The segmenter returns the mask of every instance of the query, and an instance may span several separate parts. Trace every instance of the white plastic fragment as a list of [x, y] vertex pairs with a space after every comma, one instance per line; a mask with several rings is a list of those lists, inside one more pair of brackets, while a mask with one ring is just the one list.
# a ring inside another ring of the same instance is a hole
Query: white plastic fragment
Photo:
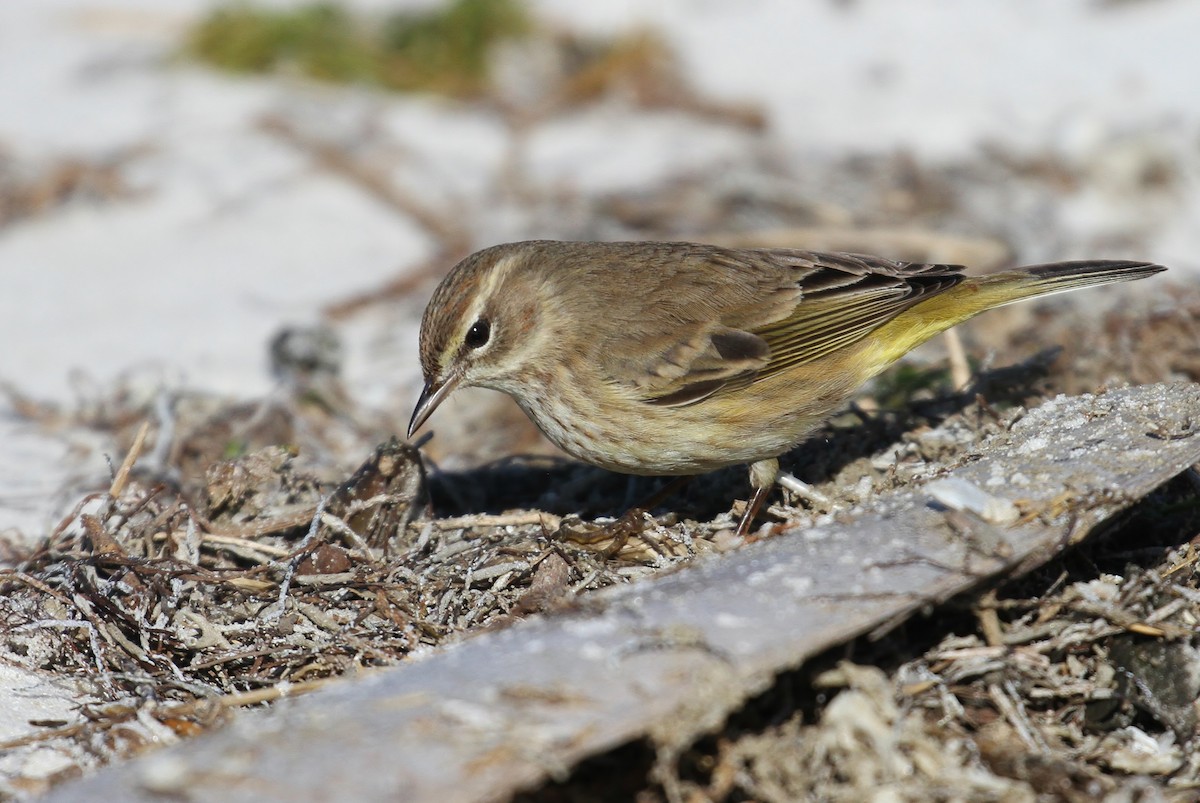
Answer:
[[978, 516], [985, 521], [997, 524], [1009, 524], [1016, 521], [1020, 516], [1020, 511], [1011, 501], [990, 494], [967, 480], [955, 477], [932, 481], [926, 487], [926, 491], [936, 502], [952, 510], [969, 512]]

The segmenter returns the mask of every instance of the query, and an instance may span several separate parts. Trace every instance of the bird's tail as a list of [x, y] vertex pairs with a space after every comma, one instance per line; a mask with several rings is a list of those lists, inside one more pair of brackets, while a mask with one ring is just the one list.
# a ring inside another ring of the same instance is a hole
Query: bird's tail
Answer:
[[873, 333], [878, 363], [884, 367], [930, 338], [984, 311], [1031, 298], [1098, 285], [1140, 279], [1167, 270], [1162, 266], [1146, 262], [1106, 260], [1089, 260], [1057, 263], [1022, 268], [968, 279], [953, 287], [913, 306]]
[[1146, 262], [1107, 260], [1088, 260], [1084, 261], [1064, 262], [1028, 267], [981, 277], [976, 280], [984, 294], [990, 291], [998, 297], [998, 302], [983, 308], [978, 311], [1030, 298], [1097, 285], [1141, 279], [1166, 270], [1163, 266]]

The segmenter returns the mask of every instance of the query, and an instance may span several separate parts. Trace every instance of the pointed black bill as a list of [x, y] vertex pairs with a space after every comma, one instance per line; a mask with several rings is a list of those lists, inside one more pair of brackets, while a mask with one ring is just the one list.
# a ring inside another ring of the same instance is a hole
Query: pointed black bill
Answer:
[[408, 428], [407, 434], [410, 439], [415, 432], [429, 417], [440, 404], [454, 389], [458, 382], [458, 377], [452, 377], [442, 382], [431, 380], [426, 383], [415, 407]]

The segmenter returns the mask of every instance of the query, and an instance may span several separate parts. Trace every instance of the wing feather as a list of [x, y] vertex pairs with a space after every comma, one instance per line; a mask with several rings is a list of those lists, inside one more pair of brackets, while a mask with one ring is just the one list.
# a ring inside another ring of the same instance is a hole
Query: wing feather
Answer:
[[803, 298], [789, 316], [755, 331], [768, 342], [772, 357], [755, 378], [762, 379], [792, 367], [815, 361], [860, 340], [917, 303], [949, 289], [964, 279], [959, 266], [899, 263], [866, 257], [855, 257], [847, 264], [841, 255], [825, 255], [828, 261], [822, 270], [801, 282]]
[[626, 347], [613, 343], [599, 344], [618, 353], [645, 355], [616, 373], [612, 380], [630, 387], [636, 397], [658, 406], [684, 406], [749, 385], [795, 366], [817, 360], [860, 340], [917, 303], [957, 285], [964, 277], [959, 266], [906, 263], [861, 255], [772, 249], [739, 251], [681, 244], [631, 244], [644, 263], [648, 258], [655, 268], [646, 281], [645, 304], [626, 309]]

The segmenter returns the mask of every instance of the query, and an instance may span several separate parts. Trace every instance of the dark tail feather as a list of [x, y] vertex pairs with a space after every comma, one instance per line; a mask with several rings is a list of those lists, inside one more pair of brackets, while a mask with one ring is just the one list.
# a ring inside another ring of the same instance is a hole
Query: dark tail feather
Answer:
[[1167, 270], [1163, 266], [1147, 262], [1112, 260], [1086, 260], [1080, 261], [1054, 263], [1024, 268], [1016, 272], [1025, 274], [1032, 279], [1030, 295], [1039, 295], [1095, 285], [1140, 279]]

